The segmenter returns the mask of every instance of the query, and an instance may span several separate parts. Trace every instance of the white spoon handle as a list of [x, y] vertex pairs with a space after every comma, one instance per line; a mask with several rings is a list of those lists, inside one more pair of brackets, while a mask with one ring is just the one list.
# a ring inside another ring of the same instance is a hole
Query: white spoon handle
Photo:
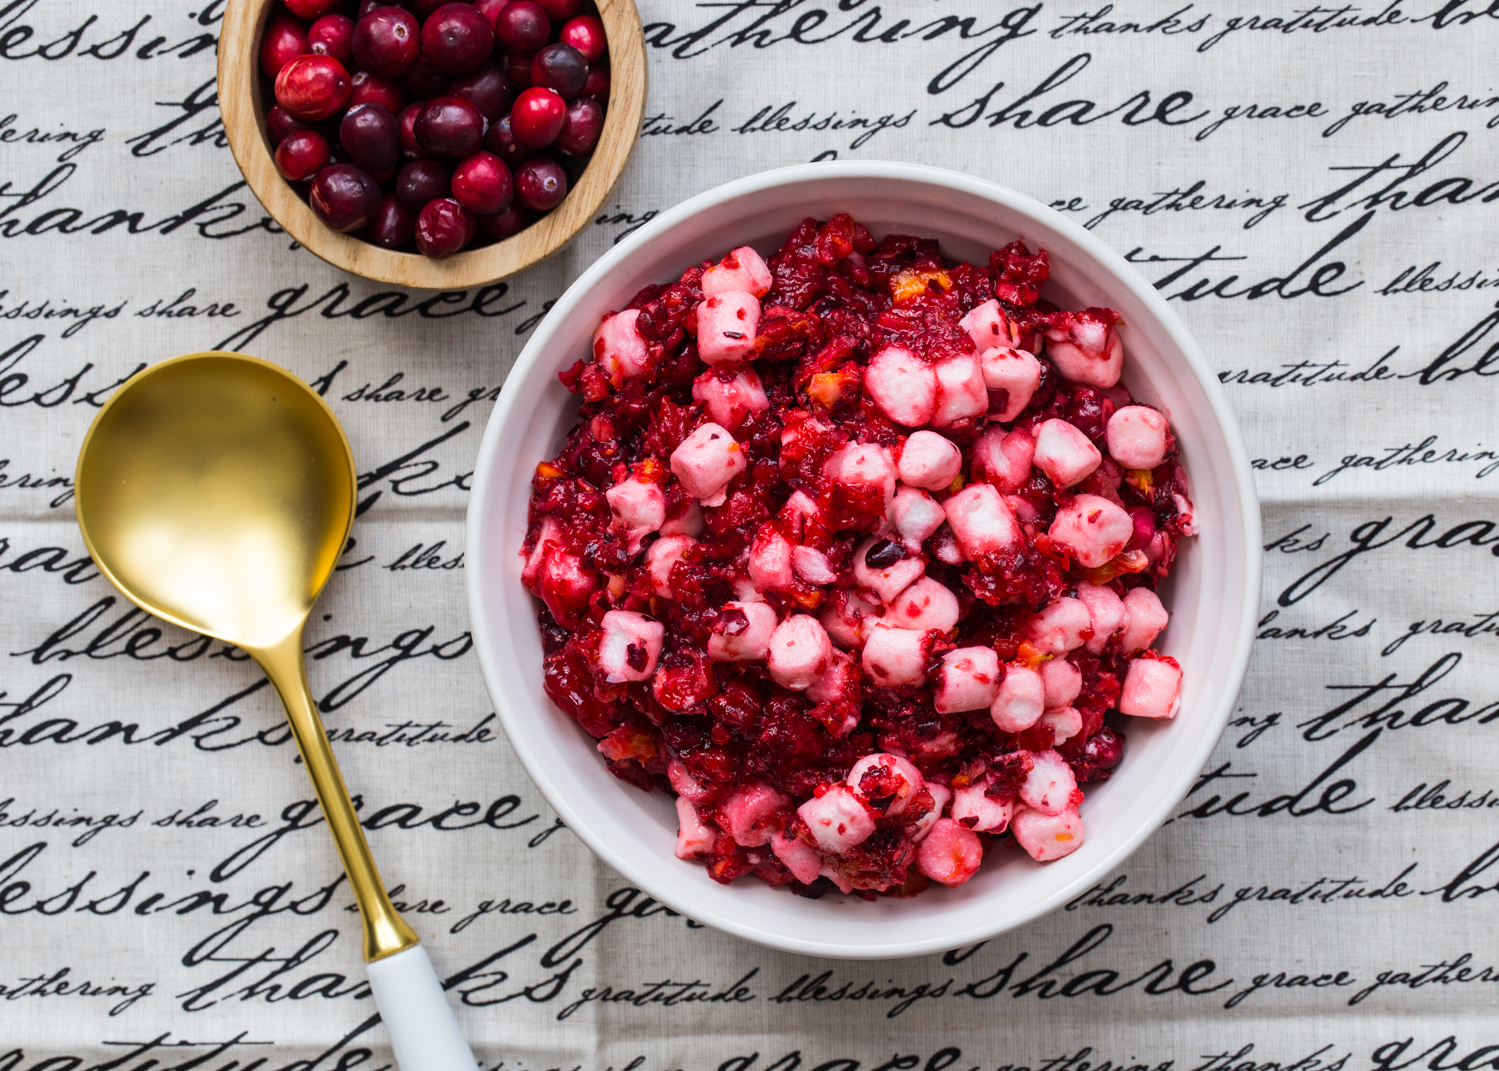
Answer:
[[387, 1030], [400, 1071], [475, 1071], [477, 1063], [461, 1031], [434, 969], [422, 945], [417, 945], [367, 964], [367, 974], [375, 1001]]

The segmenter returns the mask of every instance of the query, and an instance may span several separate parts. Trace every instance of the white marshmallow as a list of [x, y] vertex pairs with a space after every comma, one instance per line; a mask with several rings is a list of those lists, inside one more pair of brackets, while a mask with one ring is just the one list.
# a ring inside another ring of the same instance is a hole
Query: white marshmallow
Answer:
[[783, 687], [795, 691], [805, 690], [827, 672], [833, 661], [833, 649], [828, 635], [816, 618], [806, 614], [794, 614], [778, 625], [770, 637], [767, 657], [770, 676]]
[[673, 790], [694, 803], [704, 803], [711, 798], [712, 793], [695, 778], [680, 760], [671, 760], [668, 765], [667, 775]]
[[961, 450], [949, 439], [933, 431], [919, 430], [910, 435], [902, 446], [898, 469], [899, 480], [912, 487], [932, 491], [942, 490], [951, 484], [962, 468], [963, 459]]
[[790, 798], [766, 784], [752, 783], [737, 790], [718, 807], [719, 822], [741, 847], [757, 847], [770, 842], [773, 828], [778, 828], [779, 823], [771, 823], [775, 816], [791, 805]]
[[680, 796], [674, 801], [679, 820], [679, 832], [675, 850], [676, 857], [683, 859], [694, 859], [697, 855], [711, 852], [716, 836], [716, 831], [701, 819], [693, 803], [684, 796]]
[[1017, 347], [1021, 340], [1018, 326], [1009, 321], [1000, 308], [998, 301], [992, 298], [971, 309], [959, 322], [959, 326], [969, 334], [979, 352], [994, 347]]
[[638, 551], [645, 536], [659, 529], [665, 520], [666, 510], [665, 495], [658, 484], [629, 477], [605, 491], [605, 496], [618, 525], [625, 530], [628, 552], [632, 555]]
[[1020, 786], [1019, 799], [1028, 806], [1049, 815], [1056, 815], [1077, 804], [1072, 795], [1077, 792], [1075, 776], [1071, 768], [1057, 751], [1049, 749], [1045, 751], [1029, 753], [1033, 764]]
[[1059, 510], [1048, 532], [1049, 537], [1069, 551], [1073, 558], [1085, 568], [1097, 568], [1108, 562], [1122, 551], [1134, 534], [1133, 520], [1127, 512], [1110, 500], [1090, 494], [1078, 494], [1070, 505]]
[[[1016, 805], [1014, 800], [995, 800], [985, 795], [985, 791], [992, 782], [992, 778], [985, 777], [978, 781], [955, 790], [950, 814], [953, 819], [977, 832], [1003, 833], [1008, 826]], [[964, 819], [973, 819], [971, 823]]]
[[700, 286], [706, 297], [731, 291], [741, 291], [750, 293], [762, 299], [772, 285], [772, 276], [765, 262], [752, 247], [742, 246], [734, 249], [717, 264], [704, 272]]
[[1021, 663], [1006, 663], [1005, 673], [990, 709], [991, 718], [1000, 730], [1007, 733], [1018, 733], [1030, 728], [1044, 714], [1044, 685], [1038, 673]]
[[1104, 389], [1115, 386], [1122, 370], [1123, 354], [1122, 340], [1114, 327], [1090, 320], [1073, 320], [1070, 327], [1049, 329], [1046, 333], [1047, 342], [1046, 353], [1067, 380]]
[[924, 491], [905, 486], [899, 485], [886, 518], [894, 528], [909, 551], [916, 553], [946, 520], [946, 515], [942, 505]]
[[1127, 621], [1120, 635], [1118, 647], [1121, 654], [1131, 655], [1143, 649], [1153, 646], [1155, 640], [1168, 623], [1169, 616], [1156, 593], [1147, 588], [1134, 588], [1126, 594], [1122, 604], [1127, 614]]
[[865, 371], [863, 387], [881, 411], [895, 423], [906, 427], [918, 427], [931, 421], [936, 407], [938, 386], [936, 373], [932, 366], [909, 350], [898, 346], [887, 346], [878, 352], [870, 361]]
[[979, 357], [983, 376], [987, 389], [1004, 389], [1007, 393], [1007, 401], [1002, 409], [989, 411], [990, 420], [1008, 423], [1013, 420], [1026, 408], [1039, 385], [1041, 374], [1041, 362], [1029, 351], [1003, 346], [995, 346], [983, 351]]
[[1082, 845], [1084, 837], [1084, 825], [1076, 809], [1072, 808], [1054, 816], [1026, 807], [1016, 814], [1012, 821], [1012, 831], [1016, 840], [1027, 853], [1038, 862], [1049, 862], [1066, 856]]
[[646, 369], [648, 361], [648, 345], [637, 329], [638, 309], [627, 309], [605, 318], [593, 336], [592, 350], [596, 361], [617, 388], [625, 381], [641, 375]]
[[844, 853], [861, 843], [875, 831], [875, 823], [868, 811], [852, 790], [842, 784], [834, 784], [823, 793], [801, 804], [797, 812], [808, 827], [814, 840], [823, 851], [838, 854]]
[[789, 590], [795, 586], [792, 562], [793, 548], [773, 523], [767, 523], [758, 530], [750, 547], [747, 568], [750, 579], [760, 593]]
[[808, 699], [817, 704], [838, 700], [851, 694], [857, 699], [858, 670], [849, 654], [836, 648], [832, 653], [831, 661], [828, 670], [804, 691]]
[[975, 833], [950, 818], [941, 818], [933, 826], [928, 836], [921, 842], [917, 852], [917, 864], [922, 873], [933, 880], [951, 887], [963, 884], [975, 874], [982, 860], [982, 847]]
[[[729, 601], [724, 604], [722, 611], [739, 611], [747, 618], [748, 625], [737, 633], [714, 631], [709, 635], [708, 654], [714, 661], [743, 662], [763, 660], [766, 656], [770, 639], [777, 626], [776, 611], [764, 602]], [[720, 623], [725, 619], [721, 612]]]
[[1020, 532], [1013, 517], [997, 489], [986, 483], [969, 485], [942, 503], [947, 517], [961, 550], [969, 559], [1002, 551], [1015, 544], [1020, 538]]
[[1182, 670], [1171, 660], [1141, 657], [1130, 661], [1119, 701], [1120, 713], [1141, 717], [1160, 719], [1173, 719], [1179, 710]]
[[937, 380], [937, 395], [931, 423], [938, 427], [950, 426], [962, 420], [981, 416], [988, 411], [988, 396], [981, 366], [977, 356], [963, 354], [940, 361], [933, 365]]
[[645, 561], [654, 593], [662, 598], [675, 600], [676, 596], [670, 584], [671, 569], [698, 541], [686, 536], [661, 536], [647, 549]]
[[1083, 680], [1081, 671], [1076, 665], [1064, 658], [1059, 657], [1042, 662], [1038, 668], [1043, 683], [1045, 707], [1049, 710], [1067, 707], [1071, 705], [1081, 692]]
[[1033, 463], [1045, 473], [1058, 488], [1070, 487], [1084, 479], [1098, 468], [1103, 456], [1083, 432], [1068, 421], [1054, 418], [1045, 421], [1038, 427], [1036, 436]]
[[853, 561], [854, 567], [854, 579], [861, 589], [873, 591], [882, 603], [887, 605], [908, 586], [924, 574], [925, 564], [919, 556], [909, 556], [883, 568], [870, 567], [867, 560], [868, 551], [882, 540], [878, 537], [869, 537], [855, 548]]
[[1162, 463], [1166, 452], [1168, 427], [1166, 419], [1159, 411], [1145, 406], [1131, 405], [1119, 409], [1110, 417], [1105, 430], [1105, 441], [1111, 456], [1125, 469], [1153, 469]]
[[934, 691], [934, 708], [941, 713], [986, 709], [993, 703], [999, 692], [1001, 674], [997, 653], [991, 648], [974, 646], [956, 649], [944, 655]]
[[927, 837], [953, 798], [952, 790], [946, 786], [932, 782], [927, 782], [927, 790], [933, 798], [934, 806], [917, 821], [916, 828], [912, 835], [913, 842], [919, 843]]
[[725, 499], [727, 485], [746, 468], [744, 451], [727, 430], [716, 423], [708, 422], [695, 429], [672, 453], [670, 461], [672, 471], [692, 495], [706, 505], [721, 505]]
[[896, 468], [889, 449], [873, 444], [850, 443], [836, 451], [824, 464], [824, 473], [835, 481], [858, 494], [869, 493], [878, 494], [882, 498], [884, 511], [888, 511], [894, 496], [897, 480]]
[[750, 414], [768, 411], [769, 401], [761, 380], [752, 368], [741, 368], [730, 378], [722, 378], [722, 374], [711, 369], [693, 379], [692, 400], [704, 405], [707, 413], [713, 421], [727, 428], [737, 428]]
[[905, 812], [910, 805], [911, 799], [926, 787], [926, 781], [919, 771], [909, 760], [897, 755], [886, 753], [874, 753], [862, 757], [855, 762], [846, 779], [846, 784], [857, 792], [862, 792], [862, 780], [869, 771], [877, 767], [883, 767], [891, 771], [898, 784], [892, 801], [885, 810], [888, 815], [897, 816]]
[[773, 852], [787, 868], [795, 879], [803, 884], [809, 884], [816, 880], [821, 870], [822, 864], [821, 858], [815, 849], [798, 838], [785, 836], [781, 831], [771, 833], [770, 845]]
[[983, 478], [994, 484], [1005, 494], [1012, 494], [1030, 480], [1035, 441], [1029, 431], [1019, 427], [1007, 432], [1001, 427], [995, 426], [986, 430], [976, 441], [972, 449], [974, 475], [983, 474]]
[[883, 612], [879, 605], [867, 601], [852, 591], [834, 593], [819, 618], [833, 642], [846, 649], [861, 649], [866, 641], [872, 624]]
[[1083, 726], [1082, 713], [1071, 706], [1059, 708], [1048, 709], [1038, 721], [1036, 726], [1044, 726], [1052, 729], [1053, 733], [1052, 747], [1059, 746], [1079, 733]]
[[799, 545], [792, 547], [791, 554], [792, 570], [799, 579], [820, 586], [834, 583], [838, 576], [825, 553], [811, 546]]
[[715, 367], [726, 368], [741, 365], [753, 348], [761, 312], [759, 300], [754, 294], [743, 291], [724, 291], [705, 298], [696, 308], [698, 354], [705, 364]]
[[925, 679], [930, 645], [927, 638], [927, 633], [889, 626], [882, 621], [876, 621], [863, 648], [861, 663], [866, 676], [875, 686], [896, 687], [921, 684]]
[[1128, 614], [1124, 602], [1112, 588], [1084, 582], [1079, 582], [1077, 598], [1088, 608], [1093, 635], [1085, 644], [1087, 650], [1094, 655], [1102, 653], [1111, 637], [1127, 624]]
[[688, 498], [674, 508], [669, 503], [667, 517], [659, 530], [662, 536], [684, 535], [697, 539], [705, 532], [705, 520], [701, 504], [696, 498]]
[[1085, 605], [1077, 598], [1063, 597], [1032, 617], [1027, 624], [1027, 635], [1033, 645], [1044, 653], [1060, 655], [1082, 646], [1091, 633], [1091, 618]]
[[653, 675], [664, 637], [664, 625], [642, 614], [631, 611], [612, 610], [604, 614], [601, 624], [603, 632], [598, 651], [598, 668], [605, 673], [605, 682], [612, 683], [647, 680]]
[[946, 632], [953, 628], [959, 618], [959, 604], [955, 595], [944, 585], [929, 577], [923, 577], [910, 585], [895, 598], [884, 619], [889, 624], [902, 628], [921, 631], [931, 629]]

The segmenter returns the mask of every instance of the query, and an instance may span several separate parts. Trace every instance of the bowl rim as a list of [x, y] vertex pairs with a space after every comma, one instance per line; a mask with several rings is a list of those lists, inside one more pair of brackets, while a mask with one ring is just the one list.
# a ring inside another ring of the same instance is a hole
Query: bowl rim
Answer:
[[[657, 900], [687, 917], [755, 943], [793, 953], [835, 958], [884, 959], [923, 955], [971, 945], [1028, 923], [1064, 905], [1082, 888], [1117, 867], [1159, 828], [1186, 793], [1217, 746], [1246, 675], [1258, 617], [1263, 552], [1259, 506], [1251, 468], [1236, 416], [1204, 354], [1162, 296], [1118, 253], [1086, 229], [1030, 197], [984, 179], [928, 165], [891, 161], [865, 160], [797, 164], [736, 179], [693, 196], [661, 214], [602, 255], [561, 296], [535, 331], [510, 370], [479, 447], [466, 523], [465, 544], [469, 551], [465, 580], [474, 645], [485, 683], [511, 747], [534, 783], [565, 824], [604, 862]], [[511, 723], [521, 724], [519, 706], [498, 683], [504, 679], [488, 653], [495, 639], [477, 605], [487, 597], [488, 574], [475, 552], [484, 545], [483, 521], [492, 471], [501, 465], [494, 446], [515, 411], [528, 403], [515, 385], [545, 356], [552, 326], [567, 318], [583, 296], [629, 258], [695, 213], [752, 193], [831, 177], [843, 179], [900, 179], [969, 194], [992, 201], [1061, 232], [1113, 274], [1148, 309], [1181, 352], [1205, 393], [1226, 447], [1242, 521], [1244, 597], [1228, 672], [1211, 714], [1214, 732], [1205, 733], [1167, 792], [1162, 793], [1136, 830], [1113, 843], [1108, 851], [1069, 884], [1006, 916], [1001, 928], [979, 924], [937, 936], [885, 942], [865, 949], [828, 945], [770, 932], [724, 912], [704, 912], [701, 904], [686, 908], [668, 882], [661, 881], [639, 860], [596, 834], [587, 818], [553, 782], [546, 767], [531, 750], [526, 734], [510, 732]]]
[[559, 206], [517, 234], [491, 244], [435, 260], [418, 253], [389, 250], [324, 225], [277, 170], [265, 128], [266, 107], [262, 98], [259, 44], [265, 24], [277, 0], [228, 0], [223, 18], [215, 78], [225, 134], [233, 156], [251, 192], [284, 231], [313, 254], [336, 267], [373, 281], [421, 289], [463, 289], [495, 282], [533, 266], [560, 252], [586, 228], [620, 179], [638, 143], [647, 92], [647, 67], [642, 23], [634, 0], [594, 0], [608, 37], [611, 85], [604, 123], [592, 159]]

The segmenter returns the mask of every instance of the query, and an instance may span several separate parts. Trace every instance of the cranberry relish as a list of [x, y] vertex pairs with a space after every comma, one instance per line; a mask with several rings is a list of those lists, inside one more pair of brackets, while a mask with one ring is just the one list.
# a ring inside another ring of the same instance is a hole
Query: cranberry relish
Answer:
[[1079, 784], [1106, 779], [1121, 757], [1125, 736], [1105, 715], [1175, 716], [1182, 670], [1151, 647], [1168, 618], [1154, 589], [1195, 524], [1168, 422], [1118, 383], [1124, 352], [1111, 309], [1061, 310], [1038, 295], [1048, 276], [1047, 254], [1013, 242], [980, 265], [944, 262], [935, 241], [893, 234], [882, 241], [841, 213], [825, 224], [806, 219], [767, 262], [746, 246], [644, 291], [597, 329], [593, 356], [561, 374], [583, 403], [564, 450], [535, 473], [523, 581], [540, 600], [547, 694], [587, 730], [617, 777], [677, 794], [679, 858], [701, 860], [721, 883], [749, 873], [801, 893], [916, 894], [931, 881], [962, 884], [1003, 834], [1042, 862], [1067, 855], [1083, 841]]

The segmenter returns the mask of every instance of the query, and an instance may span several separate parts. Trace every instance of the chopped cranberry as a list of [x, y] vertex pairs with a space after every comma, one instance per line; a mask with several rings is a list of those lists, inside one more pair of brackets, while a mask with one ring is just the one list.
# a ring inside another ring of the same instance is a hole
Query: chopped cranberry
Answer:
[[590, 15], [580, 15], [566, 22], [559, 35], [559, 40], [577, 50], [588, 64], [594, 64], [607, 55], [607, 41], [604, 25], [597, 17]]
[[582, 156], [591, 152], [597, 143], [602, 129], [604, 114], [603, 108], [597, 101], [587, 98], [580, 98], [569, 103], [562, 131], [556, 141], [557, 150], [566, 156]]
[[321, 17], [308, 30], [308, 49], [311, 53], [331, 56], [347, 68], [353, 65], [352, 38], [354, 22], [345, 15], [332, 14]]
[[484, 151], [479, 151], [461, 161], [454, 170], [451, 182], [452, 197], [470, 211], [478, 215], [490, 215], [499, 212], [509, 204], [513, 195], [512, 175], [507, 165], [495, 155]]
[[297, 57], [308, 52], [308, 27], [302, 22], [283, 13], [276, 13], [271, 16], [262, 35], [259, 56], [260, 67], [268, 77], [275, 78], [283, 67]]
[[582, 96], [603, 102], [607, 101], [610, 91], [610, 74], [608, 66], [592, 66], [582, 91]]
[[571, 100], [580, 94], [586, 82], [589, 71], [588, 65], [581, 52], [567, 44], [557, 43], [545, 47], [534, 55], [531, 67], [531, 81], [533, 86], [553, 89], [565, 100]]
[[307, 121], [315, 121], [329, 118], [343, 108], [351, 92], [351, 80], [345, 68], [335, 60], [326, 56], [302, 55], [283, 66], [275, 79], [274, 90], [277, 103], [295, 118]]
[[449, 74], [461, 74], [475, 69], [487, 61], [494, 47], [494, 31], [489, 22], [472, 3], [443, 3], [427, 18], [422, 27], [422, 50], [438, 69]]
[[525, 210], [513, 203], [499, 213], [479, 217], [478, 223], [481, 229], [492, 236], [503, 239], [512, 236], [530, 224], [530, 218]]
[[395, 192], [404, 204], [414, 212], [418, 211], [430, 201], [447, 196], [450, 190], [451, 175], [447, 166], [436, 159], [418, 159], [406, 163], [399, 172], [395, 181]]
[[567, 113], [566, 101], [552, 89], [537, 87], [526, 90], [519, 94], [510, 112], [511, 130], [516, 142], [531, 149], [540, 149], [552, 144], [561, 132]]
[[485, 130], [484, 118], [475, 106], [463, 97], [446, 96], [430, 101], [417, 117], [413, 127], [416, 140], [422, 148], [438, 156], [453, 158], [461, 158], [469, 155], [479, 148], [483, 141]]
[[525, 207], [538, 212], [550, 211], [565, 199], [568, 187], [568, 180], [561, 166], [553, 160], [545, 158], [529, 160], [520, 166], [514, 177], [515, 197]]
[[361, 69], [352, 75], [349, 108], [365, 103], [378, 104], [394, 115], [399, 115], [406, 104], [405, 93], [397, 81], [373, 75]]
[[533, 54], [546, 45], [551, 36], [551, 24], [545, 9], [533, 0], [513, 0], [499, 11], [494, 24], [494, 34], [500, 45], [509, 53]]
[[374, 9], [356, 23], [352, 39], [352, 49], [358, 65], [372, 74], [385, 78], [397, 78], [406, 73], [416, 61], [421, 52], [421, 35], [419, 22], [411, 13], [399, 7], [388, 6]]
[[428, 101], [445, 94], [450, 81], [449, 76], [443, 72], [427, 57], [423, 55], [417, 58], [400, 78], [403, 87], [409, 96], [419, 100]]
[[279, 105], [272, 105], [267, 113], [266, 124], [268, 137], [272, 145], [278, 145], [292, 131], [309, 129], [308, 125], [294, 117]]
[[355, 106], [346, 112], [339, 129], [339, 140], [351, 161], [370, 171], [384, 171], [394, 169], [400, 161], [401, 149], [400, 123], [392, 113], [379, 104], [368, 103]]
[[285, 6], [292, 14], [307, 20], [314, 20], [329, 14], [335, 11], [342, 6], [344, 0], [284, 0]]
[[409, 208], [393, 193], [385, 193], [374, 218], [368, 225], [367, 235], [372, 242], [388, 249], [397, 249], [405, 245], [412, 239], [416, 221], [416, 213]]
[[280, 174], [289, 181], [300, 181], [310, 178], [330, 162], [330, 151], [326, 139], [319, 133], [309, 130], [294, 131], [281, 140], [275, 151], [275, 163]]
[[465, 208], [450, 197], [430, 201], [418, 214], [415, 229], [415, 238], [419, 249], [424, 255], [434, 258], [442, 258], [456, 253], [464, 247], [473, 235], [474, 219]]
[[476, 0], [475, 6], [486, 18], [493, 30], [497, 19], [502, 10], [511, 0]]
[[508, 81], [496, 66], [486, 65], [453, 81], [448, 88], [452, 95], [461, 96], [470, 101], [491, 124], [507, 113], [512, 98]]
[[325, 224], [335, 231], [346, 232], [357, 230], [368, 223], [379, 209], [382, 199], [378, 183], [365, 171], [353, 164], [339, 163], [322, 168], [314, 178], [309, 196], [309, 202], [315, 213]]
[[518, 144], [514, 138], [509, 116], [505, 115], [492, 125], [486, 135], [485, 147], [506, 162], [512, 171], [534, 155], [532, 151]]

